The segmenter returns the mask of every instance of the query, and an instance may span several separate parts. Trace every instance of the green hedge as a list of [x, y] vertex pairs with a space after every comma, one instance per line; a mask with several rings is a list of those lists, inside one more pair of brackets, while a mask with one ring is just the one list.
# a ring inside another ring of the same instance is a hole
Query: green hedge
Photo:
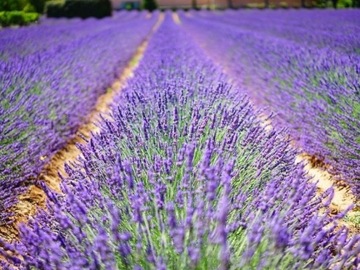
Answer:
[[62, 1], [51, 1], [46, 4], [46, 11], [47, 17], [59, 18], [60, 17], [65, 17], [64, 2]]
[[44, 13], [45, 1], [46, 0], [29, 0], [30, 3], [34, 8], [37, 13]]
[[31, 23], [36, 22], [39, 18], [39, 14], [37, 13], [31, 12], [33, 13], [28, 13], [21, 11], [4, 11], [0, 12], [0, 25], [6, 27], [6, 26], [17, 25], [24, 26], [22, 25], [27, 25]]
[[47, 4], [47, 17], [63, 17], [72, 18], [76, 17], [85, 18], [91, 17], [102, 18], [107, 16], [111, 16], [112, 12], [112, 8], [110, 0], [66, 0], [64, 4], [57, 2], [51, 2]]
[[154, 0], [143, 0], [142, 6], [144, 10], [145, 9], [151, 11], [156, 10], [158, 6], [157, 5], [156, 1]]

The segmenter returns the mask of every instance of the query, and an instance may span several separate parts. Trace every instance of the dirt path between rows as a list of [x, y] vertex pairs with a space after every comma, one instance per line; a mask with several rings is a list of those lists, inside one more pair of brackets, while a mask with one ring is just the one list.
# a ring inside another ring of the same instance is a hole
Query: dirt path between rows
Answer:
[[297, 155], [296, 162], [302, 162], [305, 164], [304, 169], [307, 175], [311, 177], [311, 181], [316, 184], [317, 188], [317, 193], [320, 194], [324, 193], [327, 190], [332, 187], [334, 190], [334, 196], [332, 201], [329, 207], [331, 211], [330, 215], [336, 215], [346, 210], [353, 205], [353, 208], [348, 212], [346, 217], [339, 221], [339, 225], [342, 225], [348, 228], [351, 234], [359, 234], [360, 230], [359, 225], [354, 223], [349, 220], [349, 218], [354, 218], [360, 214], [357, 206], [357, 202], [356, 197], [352, 194], [351, 189], [349, 185], [342, 181], [338, 181], [335, 176], [334, 176], [328, 172], [324, 164], [319, 164], [314, 156], [311, 156], [305, 153]]
[[[339, 187], [339, 181], [337, 181], [335, 176], [331, 175], [326, 168], [326, 165], [318, 161], [315, 157], [303, 152], [296, 156], [295, 163], [304, 163], [304, 172], [317, 187], [317, 194], [320, 195], [332, 187], [334, 191], [334, 195], [332, 201], [329, 206], [331, 216], [332, 215], [336, 215], [346, 210], [353, 205], [353, 208], [347, 213], [347, 217], [354, 217], [359, 214], [359, 210], [355, 207], [357, 202], [355, 197], [352, 193], [349, 185], [342, 181]], [[340, 226], [346, 226], [351, 234], [356, 234], [360, 233], [360, 229], [357, 225], [345, 218], [338, 221]], [[259, 120], [267, 132], [273, 129], [272, 121], [264, 114], [259, 115]], [[294, 149], [298, 149], [296, 142], [292, 142], [292, 146]]]
[[[317, 186], [317, 194], [320, 195], [332, 187], [334, 191], [334, 196], [329, 206], [331, 216], [332, 215], [336, 215], [346, 210], [353, 205], [353, 208], [347, 213], [347, 217], [354, 217], [359, 214], [359, 209], [356, 208], [356, 198], [352, 193], [349, 185], [344, 182], [341, 182], [341, 186], [339, 186], [340, 181], [337, 181], [335, 176], [329, 173], [326, 167], [326, 165], [319, 161], [314, 157], [304, 152], [297, 155], [295, 159], [295, 163], [303, 162], [305, 174], [311, 179], [309, 180]], [[341, 226], [346, 226], [351, 234], [356, 234], [360, 233], [360, 229], [357, 224], [354, 223], [345, 218], [344, 218], [337, 222]], [[268, 131], [272, 130], [273, 126], [271, 120], [265, 114], [258, 116], [262, 126]], [[290, 145], [297, 151], [298, 147], [294, 141]]]
[[180, 25], [181, 23], [180, 17], [179, 16], [177, 12], [173, 12], [172, 14], [172, 18], [175, 24], [176, 24]]
[[[338, 182], [334, 176], [330, 174], [326, 168], [326, 165], [319, 161], [313, 156], [309, 155], [306, 153], [301, 153], [296, 156], [295, 163], [300, 163], [301, 161], [304, 165], [304, 170], [307, 175], [311, 178], [311, 182], [316, 184], [317, 188], [317, 192], [319, 195], [323, 193], [330, 188], [333, 187], [334, 191], [334, 196], [332, 201], [329, 207], [331, 211], [331, 215], [335, 215], [340, 213], [346, 210], [353, 205], [356, 206], [356, 198], [352, 193], [350, 187], [343, 182], [341, 187]], [[269, 131], [273, 129], [273, 126], [271, 121], [264, 113], [258, 117], [266, 131]], [[345, 226], [353, 233], [360, 233], [360, 230], [352, 222], [343, 220], [339, 224]], [[354, 208], [348, 214], [347, 213], [348, 217], [353, 217], [358, 213], [358, 209]], [[292, 142], [292, 147], [297, 148], [296, 143]]]
[[[60, 150], [54, 155], [49, 163], [45, 167], [39, 178], [46, 183], [48, 187], [60, 193], [60, 179], [59, 174], [66, 175], [64, 164], [74, 164], [81, 154], [80, 150], [75, 146], [78, 144], [85, 144], [87, 139], [91, 138], [92, 134], [98, 133], [101, 129], [95, 124], [102, 120], [100, 116], [109, 115], [111, 105], [114, 99], [125, 86], [127, 82], [133, 75], [141, 60], [148, 45], [149, 40], [158, 29], [164, 20], [164, 14], [160, 13], [157, 21], [148, 35], [138, 48], [118, 78], [109, 88], [107, 92], [99, 97], [93, 110], [88, 116], [86, 123], [79, 128], [74, 139], [72, 139]], [[17, 239], [18, 235], [18, 227], [19, 223], [26, 222], [28, 218], [34, 215], [39, 207], [44, 208], [46, 205], [46, 195], [42, 189], [32, 184], [25, 194], [20, 195], [18, 203], [10, 210], [15, 214], [13, 218], [14, 223], [10, 225], [0, 227], [0, 237], [8, 241], [13, 241]]]

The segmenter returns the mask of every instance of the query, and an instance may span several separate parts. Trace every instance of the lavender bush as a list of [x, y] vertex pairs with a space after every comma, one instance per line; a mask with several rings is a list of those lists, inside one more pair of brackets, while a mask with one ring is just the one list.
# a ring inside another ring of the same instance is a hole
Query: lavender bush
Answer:
[[316, 197], [316, 188], [303, 174], [302, 164], [294, 164], [295, 154], [282, 132], [266, 131], [258, 121], [257, 113], [246, 98], [227, 84], [228, 80], [181, 28], [172, 23], [168, 14], [163, 24], [153, 38], [136, 73], [114, 103], [112, 119], [102, 121], [102, 132], [91, 139], [86, 146], [80, 146], [83, 156], [73, 168], [67, 167], [68, 176], [62, 180], [62, 196], [47, 190], [50, 199], [47, 211], [43, 211], [27, 225], [21, 227], [21, 242], [13, 245], [3, 243], [4, 247], [0, 254], [9, 260], [4, 266], [14, 265], [22, 269], [244, 269], [355, 269], [359, 266], [358, 254], [360, 250], [359, 236], [349, 237], [346, 228], [337, 228], [336, 221], [346, 213], [330, 218], [328, 207], [334, 193], [330, 189], [320, 197]]
[[[250, 13], [244, 12], [234, 12], [224, 15], [206, 13], [202, 16], [181, 17], [188, 30], [206, 49], [209, 54], [225, 67], [231, 76], [239, 85], [243, 86], [256, 104], [267, 107], [278, 115], [274, 119], [274, 123], [281, 127], [288, 127], [292, 137], [305, 152], [315, 156], [329, 166], [330, 171], [340, 179], [348, 181], [357, 197], [360, 193], [360, 121], [360, 84], [359, 28], [358, 11], [344, 11], [339, 13], [320, 11], [265, 12], [260, 19], [259, 11]], [[293, 15], [294, 19], [289, 23], [289, 15]], [[350, 17], [343, 21], [345, 13]], [[309, 23], [310, 17], [315, 19]], [[262, 21], [263, 27], [258, 26]]]
[[[135, 20], [109, 19], [99, 22], [92, 20], [81, 22], [73, 21], [63, 24], [54, 25], [50, 27], [41, 25], [20, 29], [19, 33], [13, 30], [1, 30], [0, 56], [7, 60], [0, 63], [0, 217], [0, 226], [10, 222], [7, 210], [15, 201], [18, 194], [32, 181], [37, 178], [44, 166], [59, 149], [74, 135], [80, 124], [84, 122], [88, 113], [92, 110], [99, 95], [104, 93], [128, 62], [138, 46], [144, 39], [149, 32], [156, 19], [155, 15], [150, 19], [146, 19], [144, 15]], [[14, 56], [12, 51], [13, 41], [18, 38], [26, 44], [33, 37], [37, 38], [23, 51], [23, 55]], [[73, 23], [75, 27], [67, 32], [64, 28], [70, 28]], [[6, 58], [11, 55], [11, 59]]]

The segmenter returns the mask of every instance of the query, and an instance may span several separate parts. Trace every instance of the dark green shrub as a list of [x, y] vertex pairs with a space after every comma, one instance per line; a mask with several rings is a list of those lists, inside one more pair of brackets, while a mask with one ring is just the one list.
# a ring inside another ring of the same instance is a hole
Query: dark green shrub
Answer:
[[109, 0], [66, 0], [64, 7], [65, 11], [66, 17], [70, 18], [75, 17], [87, 18], [90, 17], [102, 18], [107, 16], [111, 16], [112, 10], [111, 4]]
[[47, 6], [47, 17], [63, 17], [72, 18], [76, 17], [85, 18], [91, 17], [102, 18], [107, 16], [111, 16], [112, 10], [111, 4], [109, 0], [66, 0], [64, 4], [54, 3], [49, 3]]
[[155, 0], [143, 0], [143, 9], [150, 10], [148, 11], [152, 11], [156, 9], [157, 9], [157, 4]]
[[353, 0], [352, 3], [352, 7], [359, 7], [360, 9], [360, 0]]
[[40, 17], [39, 13], [33, 13], [35, 12], [29, 13], [27, 13], [23, 12], [23, 17], [26, 25], [27, 25], [34, 22], [38, 21]]
[[39, 14], [37, 13], [26, 13], [22, 11], [2, 11], [4, 12], [0, 12], [0, 25], [2, 26], [21, 25], [19, 26], [27, 25], [31, 23], [36, 22], [39, 18]]
[[23, 9], [28, 3], [28, 1], [26, 0], [0, 0], [0, 11], [18, 11], [23, 10]]
[[36, 9], [34, 10], [38, 13], [41, 13], [41, 15], [44, 11], [45, 4], [45, 0], [30, 0], [31, 5]]
[[140, 5], [139, 2], [129, 1], [123, 1], [115, 8], [119, 9], [132, 10], [138, 10], [140, 9]]
[[53, 18], [65, 17], [64, 3], [61, 1], [51, 1], [53, 2], [48, 2], [46, 5], [46, 9], [47, 17], [55, 17]]
[[22, 11], [27, 13], [36, 12], [35, 8], [29, 3], [27, 4], [26, 5], [23, 9]]

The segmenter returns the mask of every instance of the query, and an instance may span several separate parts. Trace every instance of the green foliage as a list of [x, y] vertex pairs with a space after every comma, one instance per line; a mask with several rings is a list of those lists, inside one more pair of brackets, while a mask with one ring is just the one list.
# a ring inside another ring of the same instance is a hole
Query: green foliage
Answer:
[[86, 18], [91, 17], [102, 18], [107, 16], [111, 16], [112, 10], [111, 4], [109, 0], [66, 0], [64, 4], [60, 2], [51, 2], [47, 4], [47, 17], [63, 17], [72, 18], [77, 17]]
[[341, 8], [348, 8], [352, 6], [353, 2], [352, 0], [339, 0], [338, 3], [338, 7]]
[[132, 4], [130, 3], [126, 3], [125, 8], [127, 10], [132, 10], [133, 8]]
[[112, 9], [111, 4], [109, 0], [67, 0], [65, 3], [64, 7], [66, 14], [67, 17], [79, 17], [84, 18], [91, 17], [102, 18], [107, 16], [111, 16]]
[[360, 230], [360, 211], [356, 211], [350, 215], [345, 216], [345, 221], [349, 222], [354, 227], [356, 228], [354, 229]]
[[[336, 3], [337, 8], [345, 8], [356, 7], [360, 7], [360, 0], [333, 0], [337, 2]], [[314, 6], [320, 8], [329, 8], [334, 6], [334, 2], [329, 0], [317, 0], [314, 2]]]
[[45, 0], [29, 0], [31, 4], [35, 9], [35, 10], [37, 13], [41, 13], [41, 15], [44, 11], [45, 4]]
[[21, 25], [19, 26], [27, 25], [38, 20], [39, 19], [39, 15], [42, 11], [40, 6], [38, 5], [41, 1], [43, 4], [45, 0], [0, 0], [0, 25], [4, 27], [14, 25]]
[[352, 0], [352, 7], [360, 7], [360, 0]]
[[1, 0], [0, 3], [0, 11], [19, 11], [32, 12], [43, 13], [44, 10], [45, 0]]
[[64, 2], [62, 1], [50, 1], [46, 3], [46, 13], [48, 17], [55, 17], [53, 18], [65, 17]]
[[154, 0], [143, 0], [142, 6], [144, 10], [145, 9], [151, 11], [152, 11], [158, 8], [156, 1]]
[[21, 25], [19, 26], [27, 25], [33, 22], [36, 22], [39, 18], [39, 14], [37, 13], [28, 13], [21, 11], [4, 11], [0, 12], [0, 25], [2, 26]]
[[25, 13], [29, 13], [36, 12], [35, 8], [33, 7], [35, 6], [33, 6], [29, 3], [27, 4], [26, 5], [22, 11], [27, 12]]
[[28, 0], [0, 0], [0, 11], [19, 11], [23, 10], [28, 3]]

